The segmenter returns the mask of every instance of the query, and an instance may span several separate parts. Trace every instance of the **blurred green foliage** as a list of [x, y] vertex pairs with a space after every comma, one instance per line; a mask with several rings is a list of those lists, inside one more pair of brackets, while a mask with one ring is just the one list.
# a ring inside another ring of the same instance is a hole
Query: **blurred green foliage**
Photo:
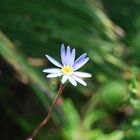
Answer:
[[60, 46], [62, 42], [76, 49], [78, 56], [86, 51], [90, 59], [88, 63], [83, 67], [83, 71], [87, 71], [93, 75], [91, 79], [87, 79], [88, 86], [84, 87], [80, 85], [74, 87], [68, 83], [66, 86], [63, 94], [59, 101], [51, 119], [46, 127], [42, 129], [38, 136], [38, 140], [101, 140], [140, 140], [140, 87], [140, 38], [140, 0], [120, 0], [116, 1], [110, 0], [73, 0], [69, 1], [63, 0], [43, 0], [39, 1], [35, 0], [0, 0], [0, 89], [0, 124], [3, 128], [0, 133], [0, 140], [7, 140], [11, 139], [18, 140], [24, 139], [30, 135], [33, 130], [46, 115], [52, 103], [60, 84], [60, 79], [46, 79], [42, 72], [44, 68], [52, 66], [45, 57], [46, 52], [60, 61]]

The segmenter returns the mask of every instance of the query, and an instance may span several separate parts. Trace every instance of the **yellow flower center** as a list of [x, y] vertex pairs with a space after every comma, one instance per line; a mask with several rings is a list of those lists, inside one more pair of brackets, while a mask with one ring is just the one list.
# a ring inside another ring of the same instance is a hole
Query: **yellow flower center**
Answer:
[[69, 66], [63, 66], [62, 68], [62, 72], [65, 74], [70, 75], [73, 73], [73, 69]]

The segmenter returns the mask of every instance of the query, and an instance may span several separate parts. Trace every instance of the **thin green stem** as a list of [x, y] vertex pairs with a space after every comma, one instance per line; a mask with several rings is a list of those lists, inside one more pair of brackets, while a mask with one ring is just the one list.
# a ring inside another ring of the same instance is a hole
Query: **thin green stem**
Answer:
[[33, 140], [37, 135], [41, 128], [45, 126], [45, 124], [46, 126], [50, 118], [52, 113], [54, 110], [56, 104], [59, 98], [59, 97], [63, 91], [64, 87], [64, 86], [65, 85], [61, 84], [56, 96], [51, 107], [49, 112], [48, 113], [46, 117], [35, 129], [30, 137], [25, 140]]

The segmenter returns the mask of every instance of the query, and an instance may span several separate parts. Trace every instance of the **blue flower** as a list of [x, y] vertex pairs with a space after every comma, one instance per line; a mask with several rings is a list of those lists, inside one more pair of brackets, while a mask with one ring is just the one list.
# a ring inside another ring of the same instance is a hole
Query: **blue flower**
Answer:
[[48, 73], [47, 78], [52, 78], [60, 76], [62, 76], [61, 83], [64, 84], [68, 79], [69, 81], [72, 85], [77, 86], [77, 82], [78, 82], [85, 86], [87, 85], [85, 81], [80, 78], [92, 77], [91, 76], [91, 74], [84, 72], [76, 71], [80, 68], [90, 59], [88, 58], [86, 53], [82, 54], [79, 58], [75, 60], [75, 53], [76, 53], [75, 49], [72, 49], [68, 46], [66, 50], [65, 51], [65, 47], [63, 43], [61, 46], [61, 58], [62, 64], [57, 61], [53, 58], [51, 56], [47, 55], [46, 56], [50, 62], [57, 66], [59, 68], [48, 68], [43, 70], [43, 72]]

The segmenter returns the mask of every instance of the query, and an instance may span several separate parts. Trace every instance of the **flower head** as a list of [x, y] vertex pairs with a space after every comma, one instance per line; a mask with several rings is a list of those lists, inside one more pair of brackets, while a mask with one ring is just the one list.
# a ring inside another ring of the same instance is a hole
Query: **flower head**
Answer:
[[80, 78], [92, 77], [91, 76], [91, 74], [84, 72], [76, 71], [80, 68], [90, 59], [88, 58], [86, 53], [82, 54], [79, 58], [75, 60], [75, 53], [76, 53], [75, 49], [70, 50], [72, 49], [68, 46], [65, 51], [65, 47], [63, 43], [61, 46], [61, 58], [62, 64], [57, 61], [53, 58], [51, 56], [47, 55], [46, 56], [50, 62], [57, 66], [59, 68], [48, 68], [43, 70], [43, 72], [48, 73], [47, 78], [52, 78], [60, 76], [62, 76], [62, 77], [61, 81], [63, 85], [68, 79], [69, 81], [72, 85], [77, 86], [77, 82], [78, 82], [85, 86], [87, 85], [85, 81]]

